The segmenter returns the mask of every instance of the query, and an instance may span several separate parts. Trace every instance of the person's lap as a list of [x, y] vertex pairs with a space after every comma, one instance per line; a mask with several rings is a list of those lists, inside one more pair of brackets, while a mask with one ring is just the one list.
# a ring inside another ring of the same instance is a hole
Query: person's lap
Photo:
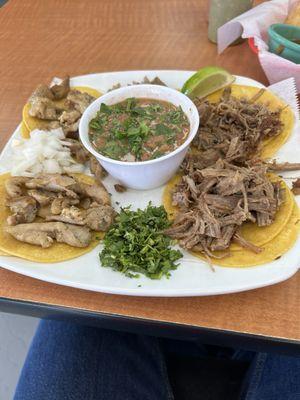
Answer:
[[247, 400], [300, 400], [300, 359], [281, 356], [251, 353], [174, 341], [164, 341], [163, 346], [159, 339], [152, 337], [99, 329], [69, 323], [45, 320], [40, 323], [25, 362], [15, 394], [14, 400], [99, 400], [148, 400], [169, 400], [174, 398], [168, 375], [165, 354], [177, 354], [213, 359], [217, 362], [221, 359], [248, 362], [250, 367], [243, 383], [243, 389], [240, 398]]

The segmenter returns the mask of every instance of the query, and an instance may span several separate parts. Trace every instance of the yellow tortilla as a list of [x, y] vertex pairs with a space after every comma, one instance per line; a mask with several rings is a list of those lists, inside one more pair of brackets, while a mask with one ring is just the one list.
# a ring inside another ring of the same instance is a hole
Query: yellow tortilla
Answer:
[[[25, 259], [37, 262], [50, 263], [60, 262], [78, 257], [90, 251], [99, 244], [99, 239], [101, 239], [105, 236], [103, 232], [93, 232], [93, 238], [91, 243], [87, 247], [83, 248], [72, 247], [72, 246], [62, 243], [55, 242], [51, 247], [44, 249], [40, 246], [28, 244], [17, 240], [9, 234], [5, 232], [3, 228], [6, 226], [6, 220], [10, 213], [9, 208], [5, 206], [6, 193], [5, 186], [5, 182], [11, 175], [7, 173], [0, 175], [0, 251], [5, 253]], [[81, 174], [74, 174], [76, 178], [86, 183], [92, 183], [95, 181], [92, 177]]]
[[102, 94], [102, 93], [95, 89], [90, 87], [82, 86], [77, 86], [70, 88], [73, 89], [80, 91], [80, 92], [84, 92], [96, 98], [100, 97]]
[[30, 137], [30, 132], [27, 127], [25, 123], [23, 122], [25, 121], [22, 121], [21, 126], [21, 134], [22, 138], [27, 139], [31, 138]]
[[[281, 180], [281, 184], [285, 189], [285, 200], [277, 212], [274, 222], [270, 225], [262, 227], [258, 227], [255, 223], [248, 222], [242, 225], [239, 231], [242, 237], [253, 244], [258, 246], [262, 246], [270, 241], [279, 234], [288, 222], [292, 214], [294, 207], [294, 197], [292, 193], [285, 183], [285, 182]], [[232, 243], [230, 247], [230, 251], [243, 251], [244, 249], [236, 243]], [[273, 180], [275, 176], [272, 174]]]
[[[266, 139], [263, 143], [260, 154], [261, 158], [266, 159], [272, 157], [282, 146], [288, 139], [293, 129], [295, 120], [293, 110], [279, 98], [271, 92], [265, 89], [265, 92], [260, 96], [256, 102], [258, 104], [262, 104], [267, 105], [270, 110], [274, 111], [282, 108], [280, 119], [283, 125], [282, 132], [276, 137]], [[233, 84], [231, 93], [233, 97], [251, 99], [262, 89], [256, 87], [239, 85]], [[222, 89], [208, 96], [207, 99], [212, 103], [217, 102], [220, 98], [224, 89]]]
[[[263, 252], [256, 254], [246, 249], [238, 252], [232, 252], [228, 258], [218, 259], [212, 258], [213, 264], [226, 267], [241, 267], [239, 268], [255, 266], [271, 262], [281, 257], [285, 253], [292, 248], [297, 239], [299, 232], [299, 222], [300, 216], [299, 209], [296, 203], [295, 204], [292, 214], [288, 222], [282, 231], [274, 238], [263, 246]], [[195, 256], [200, 258], [206, 260], [202, 253], [190, 252]], [[222, 252], [215, 252], [216, 255], [222, 255]]]
[[[26, 103], [24, 107], [23, 106], [22, 118], [27, 130], [23, 132], [21, 133], [23, 138], [28, 138], [30, 137], [29, 133], [34, 129], [47, 130], [47, 128], [49, 121], [44, 120], [34, 117], [29, 116], [30, 104]], [[76, 86], [72, 88], [78, 90], [82, 92], [85, 92], [96, 98], [100, 97], [101, 93], [97, 90], [89, 87], [80, 86]], [[61, 99], [63, 100], [55, 100], [56, 104], [62, 107], [64, 106], [65, 99]]]
[[[240, 230], [242, 236], [248, 241], [258, 246], [264, 247], [268, 246], [270, 242], [277, 239], [278, 236], [285, 231], [289, 231], [290, 227], [289, 226], [292, 216], [295, 211], [294, 199], [293, 195], [285, 183], [281, 179], [281, 183], [286, 190], [286, 197], [285, 201], [281, 206], [276, 215], [275, 221], [271, 225], [264, 227], [259, 227], [255, 224], [251, 223], [245, 223]], [[236, 260], [241, 258], [240, 265], [244, 266], [244, 260], [248, 263], [256, 262], [258, 260], [262, 260], [266, 255], [266, 251], [270, 251], [272, 255], [272, 249], [266, 250], [258, 254], [249, 251], [234, 243], [232, 243], [228, 249], [231, 253], [230, 257], [228, 257], [219, 261], [214, 259], [213, 262], [219, 265], [224, 265], [228, 263], [235, 263]], [[168, 183], [165, 188], [163, 195], [163, 204], [167, 212], [170, 219], [174, 219], [178, 209], [172, 205], [172, 191], [181, 178], [181, 175], [175, 175]], [[287, 243], [282, 238], [282, 245], [277, 247], [279, 252]], [[274, 174], [270, 174], [272, 180], [277, 180], [280, 178]], [[221, 255], [225, 252], [216, 252], [215, 255]], [[243, 257], [243, 254], [247, 254], [248, 259]], [[201, 252], [199, 256], [204, 258]], [[265, 263], [261, 261], [260, 263]]]
[[172, 204], [172, 192], [176, 185], [180, 182], [181, 178], [181, 175], [177, 174], [176, 176], [175, 174], [167, 184], [164, 189], [162, 202], [170, 220], [174, 219], [176, 215], [178, 210], [177, 207]]

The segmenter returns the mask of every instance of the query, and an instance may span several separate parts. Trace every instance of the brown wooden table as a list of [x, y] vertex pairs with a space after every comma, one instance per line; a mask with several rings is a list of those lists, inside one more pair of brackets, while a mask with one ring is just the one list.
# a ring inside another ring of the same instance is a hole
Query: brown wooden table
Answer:
[[[76, 75], [104, 71], [139, 69], [197, 69], [207, 64], [223, 66], [235, 74], [245, 75], [265, 83], [266, 79], [255, 56], [251, 52], [246, 43], [230, 48], [221, 56], [217, 56], [216, 47], [207, 40], [207, 0], [49, 0], [45, 1], [25, 0], [11, 0], [0, 9], [0, 146], [3, 146], [21, 119], [22, 106], [37, 83], [48, 82], [53, 76]], [[282, 284], [243, 293], [202, 298], [133, 298], [89, 292], [46, 283], [0, 269], [0, 308], [5, 311], [55, 318], [68, 318], [112, 328], [175, 337], [194, 338], [209, 342], [247, 347], [299, 352], [300, 334], [299, 315], [300, 293], [300, 273]]]

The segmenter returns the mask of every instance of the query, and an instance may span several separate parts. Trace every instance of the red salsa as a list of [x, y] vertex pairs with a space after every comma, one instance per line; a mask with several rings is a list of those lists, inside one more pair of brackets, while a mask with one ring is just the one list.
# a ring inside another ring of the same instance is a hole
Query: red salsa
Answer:
[[190, 127], [188, 119], [182, 109], [168, 102], [142, 98], [130, 98], [122, 102], [108, 106], [102, 102], [99, 110], [94, 118], [90, 121], [89, 128], [89, 137], [93, 146], [100, 154], [113, 159], [124, 161], [144, 161], [154, 159], [160, 157], [173, 151], [182, 144], [188, 136]]

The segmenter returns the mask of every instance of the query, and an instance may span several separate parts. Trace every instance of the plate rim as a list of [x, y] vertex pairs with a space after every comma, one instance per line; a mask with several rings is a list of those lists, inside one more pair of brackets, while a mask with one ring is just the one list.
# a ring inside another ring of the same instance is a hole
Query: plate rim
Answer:
[[[298, 271], [298, 267], [290, 268], [285, 269], [281, 275], [277, 275], [271, 276], [262, 283], [258, 282], [256, 285], [252, 283], [248, 284], [243, 284], [242, 288], [216, 289], [212, 289], [206, 292], [195, 289], [169, 289], [137, 288], [121, 288], [110, 286], [105, 286], [100, 289], [98, 284], [87, 284], [49, 276], [40, 277], [30, 271], [20, 271], [19, 266], [10, 266], [10, 260], [5, 261], [6, 256], [0, 256], [0, 263], [1, 267], [20, 274], [26, 276], [43, 281], [63, 286], [72, 287], [80, 289], [104, 293], [132, 296], [155, 297], [198, 297], [207, 296], [228, 294], [246, 291], [268, 286], [287, 280], [291, 277]], [[196, 71], [190, 70], [166, 69], [142, 69], [138, 70], [107, 71], [99, 72], [95, 72], [71, 77], [71, 82], [78, 79], [95, 78], [101, 75], [106, 75], [117, 76], [121, 74], [129, 73], [133, 75], [136, 73], [154, 74], [167, 73], [173, 74], [177, 72], [180, 73], [192, 74]], [[21, 122], [11, 135], [0, 154], [0, 158], [10, 149], [11, 142], [20, 131]], [[256, 80], [247, 77], [236, 75], [237, 78], [247, 79], [258, 87], [267, 87]], [[230, 269], [233, 273], [237, 268], [220, 267]], [[257, 268], [262, 267], [266, 264], [260, 266], [247, 268]], [[9, 256], [10, 259], [17, 257]]]

